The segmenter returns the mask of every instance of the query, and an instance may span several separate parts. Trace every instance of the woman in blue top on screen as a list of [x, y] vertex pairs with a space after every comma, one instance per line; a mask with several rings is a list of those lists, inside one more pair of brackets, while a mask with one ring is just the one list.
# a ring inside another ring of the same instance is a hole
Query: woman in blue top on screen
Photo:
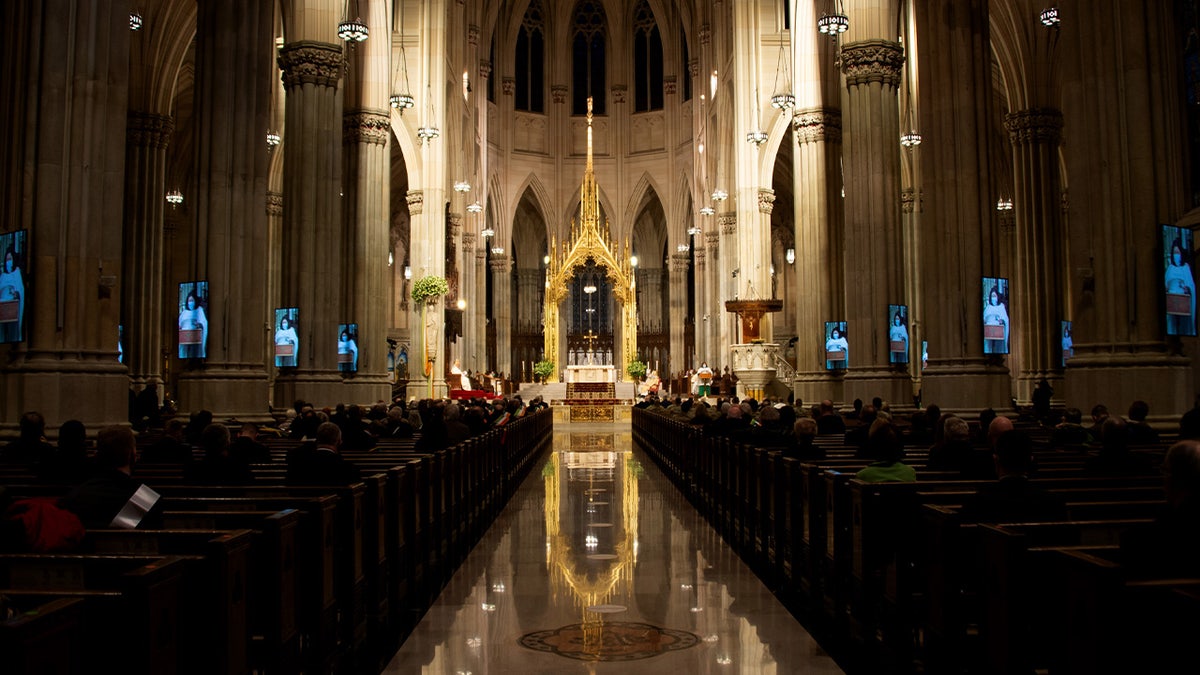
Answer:
[[342, 371], [357, 372], [358, 349], [355, 341], [351, 336], [347, 329], [343, 329], [340, 333], [337, 348], [338, 355], [349, 354], [351, 355], [349, 362], [343, 362], [339, 358], [339, 367]]
[[[208, 328], [207, 318], [195, 292], [189, 292], [185, 299], [185, 305], [179, 314], [178, 325], [181, 339], [179, 346], [179, 358], [205, 358]], [[195, 331], [200, 330], [199, 337], [192, 333], [187, 336], [188, 342], [184, 342], [183, 331]]]
[[1164, 281], [1167, 295], [1187, 295], [1189, 311], [1188, 315], [1180, 314], [1167, 314], [1167, 333], [1173, 335], [1193, 335], [1195, 331], [1194, 322], [1196, 301], [1195, 296], [1195, 284], [1190, 265], [1184, 260], [1184, 250], [1181, 240], [1176, 237], [1171, 248], [1171, 256], [1165, 271]]
[[286, 356], [280, 356], [278, 348], [276, 351], [276, 367], [295, 367], [297, 363], [298, 343], [298, 337], [288, 317], [285, 316], [280, 319], [280, 323], [279, 327], [275, 333], [274, 341], [276, 346], [292, 345], [291, 354]]
[[901, 311], [896, 311], [893, 316], [893, 323], [890, 327], [889, 332], [889, 343], [899, 342], [903, 344], [903, 350], [891, 350], [891, 361], [894, 363], [908, 363], [908, 334]]
[[997, 287], [993, 287], [989, 294], [989, 298], [983, 312], [983, 322], [986, 330], [986, 326], [999, 326], [1003, 328], [1003, 339], [990, 339], [984, 338], [984, 354], [1003, 354], [1008, 352], [1009, 328], [1009, 319], [1005, 305], [1000, 300], [1000, 296]]
[[0, 302], [16, 303], [16, 320], [0, 323], [0, 342], [20, 342], [22, 335], [22, 326], [24, 317], [25, 292], [22, 274], [16, 263], [15, 250], [10, 246], [5, 253], [2, 267], [0, 267]]
[[826, 340], [825, 350], [827, 353], [832, 352], [842, 352], [842, 358], [834, 363], [843, 365], [848, 362], [848, 343], [845, 337], [843, 337], [839, 328], [835, 326], [830, 330], [830, 337]]

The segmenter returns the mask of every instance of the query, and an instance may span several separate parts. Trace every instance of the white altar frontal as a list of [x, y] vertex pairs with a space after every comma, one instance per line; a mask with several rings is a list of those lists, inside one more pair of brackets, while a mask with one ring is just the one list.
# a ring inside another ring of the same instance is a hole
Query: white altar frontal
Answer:
[[612, 365], [574, 365], [566, 367], [566, 381], [569, 383], [592, 383], [615, 382], [616, 368]]

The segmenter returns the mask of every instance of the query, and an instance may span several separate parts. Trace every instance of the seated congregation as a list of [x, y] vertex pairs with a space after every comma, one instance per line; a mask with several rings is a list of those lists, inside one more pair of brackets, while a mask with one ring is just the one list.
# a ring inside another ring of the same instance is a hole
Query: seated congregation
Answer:
[[829, 400], [807, 408], [799, 402], [739, 400], [730, 396], [715, 403], [684, 398], [644, 401], [633, 414], [634, 438], [694, 505], [850, 672], [1056, 673], [1196, 672], [1186, 637], [1200, 627], [1200, 404], [1184, 415], [1177, 426], [1147, 424], [1148, 405], [1136, 400], [1125, 419], [1096, 404], [1086, 427], [1080, 410], [1022, 409], [1009, 416], [986, 410], [976, 420], [942, 412], [936, 404], [903, 416], [879, 399], [840, 413]]
[[0, 450], [0, 651], [13, 672], [82, 672], [88, 663], [101, 663], [127, 673], [379, 672], [551, 441], [552, 416], [543, 403], [514, 397], [457, 401], [429, 400], [319, 410], [297, 400], [294, 415], [275, 426], [216, 422], [204, 411], [135, 433], [128, 425], [101, 428], [92, 440], [78, 421], [63, 424], [51, 446], [40, 413], [23, 415], [19, 437]]

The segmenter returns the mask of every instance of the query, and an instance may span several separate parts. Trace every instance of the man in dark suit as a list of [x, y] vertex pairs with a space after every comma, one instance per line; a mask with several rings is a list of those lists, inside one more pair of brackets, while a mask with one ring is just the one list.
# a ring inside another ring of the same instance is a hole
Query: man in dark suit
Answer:
[[1200, 497], [1200, 441], [1186, 440], [1176, 443], [1167, 452], [1163, 462], [1167, 507], [1151, 526], [1130, 529], [1121, 539], [1122, 561], [1132, 577], [1194, 577], [1200, 574]]
[[255, 464], [270, 463], [272, 459], [269, 449], [257, 441], [259, 429], [257, 424], [250, 422], [244, 422], [241, 427], [238, 436], [230, 445], [229, 455], [246, 464]]
[[1031, 483], [1027, 475], [1032, 469], [1032, 442], [1028, 435], [1021, 431], [1006, 431], [997, 438], [994, 454], [996, 468], [999, 478], [995, 483], [981, 487], [973, 497], [965, 501], [961, 514], [964, 522], [1012, 523], [1021, 522], [1042, 522], [1068, 519], [1065, 501], [1059, 496]]
[[820, 435], [831, 434], [844, 434], [846, 430], [845, 420], [835, 411], [832, 400], [826, 399], [820, 402], [820, 415], [816, 420], [818, 431]]
[[[110, 527], [113, 520], [142, 484], [132, 476], [137, 454], [135, 437], [129, 427], [111, 426], [103, 429], [98, 433], [95, 459], [96, 474], [66, 495], [60, 502], [60, 506], [76, 514], [87, 529]], [[142, 520], [142, 526], [156, 527], [160, 516], [153, 508]]]
[[315, 446], [302, 446], [289, 454], [287, 474], [288, 484], [309, 485], [343, 485], [358, 482], [361, 478], [359, 467], [340, 456], [341, 429], [333, 422], [324, 422], [317, 427]]

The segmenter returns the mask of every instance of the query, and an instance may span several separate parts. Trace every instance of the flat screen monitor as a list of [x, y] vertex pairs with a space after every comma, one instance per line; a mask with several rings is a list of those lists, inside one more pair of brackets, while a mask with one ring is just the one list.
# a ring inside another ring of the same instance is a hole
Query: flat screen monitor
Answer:
[[928, 341], [922, 340], [922, 355], [921, 366], [922, 372], [927, 369], [928, 365], [929, 352], [928, 351]]
[[1061, 323], [1061, 350], [1062, 366], [1065, 367], [1068, 361], [1074, 354], [1073, 349], [1072, 322], [1063, 320]]
[[1166, 225], [1162, 225], [1163, 286], [1166, 329], [1166, 335], [1183, 336], [1193, 336], [1197, 335], [1196, 320], [1196, 287], [1191, 265], [1192, 251], [1192, 233], [1190, 229]]
[[124, 353], [124, 336], [123, 325], [119, 324], [118, 327], [118, 339], [117, 343], [118, 363], [124, 363], [123, 359]]
[[0, 234], [0, 251], [4, 257], [0, 265], [0, 343], [16, 343], [24, 340], [28, 307], [27, 297], [30, 281], [28, 265], [28, 230], [20, 230]]
[[825, 328], [824, 340], [825, 367], [829, 370], [847, 369], [849, 365], [847, 329], [847, 321], [825, 321]]
[[982, 298], [983, 354], [1008, 354], [1010, 350], [1010, 329], [1009, 292], [1008, 280], [1003, 278], [983, 277], [981, 286]]
[[298, 307], [289, 307], [274, 309], [274, 344], [275, 364], [276, 368], [294, 368], [298, 365], [299, 349], [299, 342], [297, 330]]
[[888, 305], [887, 323], [888, 327], [888, 340], [889, 362], [893, 364], [907, 364], [909, 360], [909, 334], [908, 330], [909, 324], [908, 309], [906, 305]]
[[338, 370], [344, 373], [355, 373], [358, 368], [358, 327], [356, 323], [338, 324], [337, 355]]
[[178, 351], [179, 359], [205, 359], [209, 326], [207, 315], [208, 281], [203, 281], [179, 283]]

